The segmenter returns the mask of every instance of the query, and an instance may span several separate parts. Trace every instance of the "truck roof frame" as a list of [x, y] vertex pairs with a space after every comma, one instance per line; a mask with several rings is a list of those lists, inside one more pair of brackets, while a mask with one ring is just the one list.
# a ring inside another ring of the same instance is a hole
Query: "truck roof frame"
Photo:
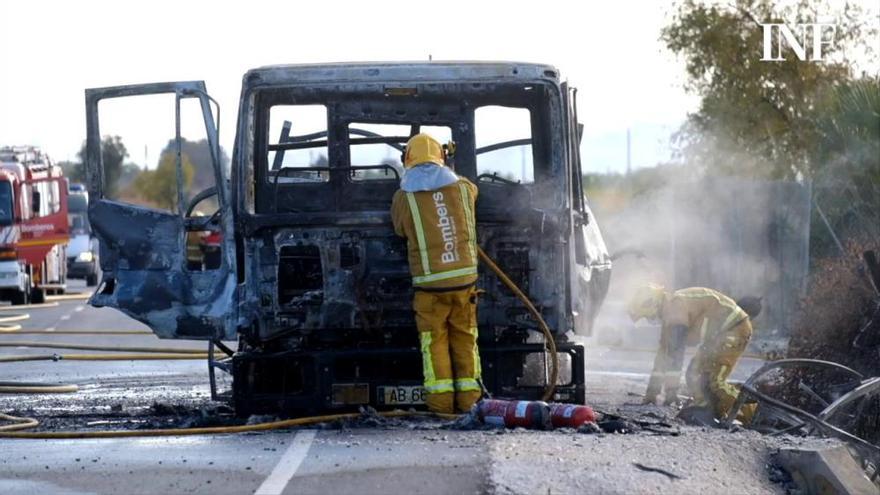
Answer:
[[309, 84], [328, 82], [368, 82], [411, 81], [415, 82], [483, 80], [488, 81], [531, 81], [542, 80], [556, 84], [560, 83], [558, 70], [551, 65], [520, 62], [504, 62], [500, 61], [486, 62], [446, 61], [439, 62], [429, 61], [413, 62], [359, 62], [277, 65], [264, 66], [248, 71], [243, 78], [243, 86]]

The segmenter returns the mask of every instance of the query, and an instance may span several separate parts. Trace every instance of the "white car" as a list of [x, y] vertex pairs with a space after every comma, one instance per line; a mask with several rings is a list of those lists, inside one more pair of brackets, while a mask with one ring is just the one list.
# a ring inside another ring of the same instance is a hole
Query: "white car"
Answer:
[[97, 285], [99, 272], [98, 255], [98, 241], [86, 233], [72, 235], [67, 246], [67, 264], [68, 278], [78, 278], [86, 280], [87, 286], [91, 287]]
[[30, 285], [27, 274], [24, 271], [21, 264], [16, 260], [5, 260], [0, 262], [0, 294], [2, 294], [2, 299], [10, 300], [13, 304], [25, 304], [29, 302], [30, 297]]

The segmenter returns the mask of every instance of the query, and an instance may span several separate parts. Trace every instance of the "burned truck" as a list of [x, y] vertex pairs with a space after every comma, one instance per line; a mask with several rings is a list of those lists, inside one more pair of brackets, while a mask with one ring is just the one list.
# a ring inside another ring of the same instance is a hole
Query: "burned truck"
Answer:
[[[402, 173], [401, 152], [410, 136], [423, 132], [456, 146], [450, 167], [479, 186], [476, 210], [478, 244], [531, 299], [554, 332], [558, 355], [565, 366], [553, 398], [561, 401], [584, 402], [584, 350], [575, 335], [587, 335], [609, 285], [611, 261], [582, 189], [575, 90], [562, 81], [556, 68], [539, 64], [484, 62], [451, 63], [423, 62], [267, 66], [250, 71], [243, 78], [231, 165], [223, 166], [218, 136], [219, 107], [200, 82], [162, 83], [86, 90], [88, 146], [89, 219], [100, 242], [101, 283], [89, 302], [96, 307], [113, 307], [148, 325], [160, 338], [205, 340], [209, 345], [212, 393], [217, 372], [232, 374], [231, 399], [238, 413], [274, 412], [301, 413], [350, 409], [367, 404], [379, 408], [423, 403], [421, 359], [411, 302], [412, 289], [404, 240], [394, 235], [389, 210]], [[170, 211], [135, 205], [105, 195], [99, 104], [110, 100], [152, 94], [171, 94], [175, 102], [178, 180], [176, 208]], [[479, 268], [479, 339], [484, 385], [494, 396], [539, 398], [548, 377], [545, 345], [535, 320], [490, 270]], [[215, 186], [188, 192], [180, 171], [181, 105], [197, 106], [212, 157]], [[193, 271], [186, 263], [187, 233], [213, 231], [222, 239], [220, 261]]]

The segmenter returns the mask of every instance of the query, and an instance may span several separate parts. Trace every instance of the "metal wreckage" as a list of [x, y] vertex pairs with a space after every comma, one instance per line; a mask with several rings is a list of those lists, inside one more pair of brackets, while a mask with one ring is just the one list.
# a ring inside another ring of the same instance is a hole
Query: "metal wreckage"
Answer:
[[[412, 291], [404, 241], [393, 233], [389, 211], [393, 194], [399, 186], [400, 166], [361, 159], [361, 147], [378, 146], [398, 156], [409, 137], [420, 132], [445, 133], [455, 144], [454, 169], [478, 185], [477, 219], [478, 243], [534, 302], [553, 331], [559, 354], [567, 365], [555, 388], [554, 400], [584, 403], [584, 350], [569, 337], [587, 334], [609, 287], [611, 260], [583, 195], [575, 91], [561, 80], [555, 67], [517, 63], [447, 63], [443, 62], [272, 66], [251, 70], [244, 76], [230, 171], [221, 166], [217, 133], [219, 108], [206, 92], [204, 82], [176, 82], [86, 90], [88, 182], [93, 201], [88, 210], [101, 247], [102, 282], [90, 304], [116, 308], [149, 326], [161, 338], [210, 341], [212, 393], [217, 397], [216, 371], [232, 373], [232, 401], [238, 414], [281, 411], [304, 413], [369, 405], [380, 408], [422, 402], [421, 361], [411, 303]], [[176, 94], [178, 151], [180, 144], [180, 106], [187, 99], [198, 100], [214, 162], [216, 186], [187, 196], [178, 177], [178, 212], [167, 212], [128, 204], [105, 197], [98, 104], [109, 99], [163, 93]], [[479, 339], [485, 387], [495, 395], [539, 399], [548, 379], [545, 345], [533, 319], [492, 273], [481, 268], [478, 285], [484, 292], [478, 305]], [[474, 115], [491, 106], [519, 109], [526, 115], [526, 135], [477, 147]], [[219, 261], [194, 270], [186, 264], [186, 234], [203, 230], [222, 233]], [[517, 181], [482, 166], [482, 157], [516, 148], [515, 158], [532, 162], [533, 172]], [[278, 111], [302, 106], [324, 108], [326, 128], [297, 135], [298, 121], [276, 119]], [[327, 156], [300, 166], [290, 166], [289, 155], [319, 150]], [[209, 200], [220, 206], [211, 215], [197, 216], [192, 213]], [[220, 341], [238, 339], [234, 352]]]
[[[753, 373], [741, 386], [741, 393], [722, 425], [731, 426], [744, 403], [753, 401], [759, 404], [753, 428], [768, 434], [818, 435], [836, 438], [844, 442], [864, 473], [864, 478], [852, 469], [846, 477], [848, 456], [798, 451], [784, 452], [780, 461], [802, 486], [809, 486], [825, 494], [817, 480], [826, 479], [840, 493], [877, 493], [880, 480], [880, 366], [876, 365], [880, 352], [880, 265], [875, 250], [863, 252], [864, 270], [860, 270], [868, 279], [874, 294], [875, 306], [864, 325], [855, 332], [853, 340], [846, 345], [852, 355], [859, 354], [876, 364], [865, 369], [874, 376], [869, 376], [843, 364], [821, 359], [793, 358], [770, 361]], [[841, 329], [841, 336], [848, 333]], [[820, 339], [828, 336], [816, 335]]]

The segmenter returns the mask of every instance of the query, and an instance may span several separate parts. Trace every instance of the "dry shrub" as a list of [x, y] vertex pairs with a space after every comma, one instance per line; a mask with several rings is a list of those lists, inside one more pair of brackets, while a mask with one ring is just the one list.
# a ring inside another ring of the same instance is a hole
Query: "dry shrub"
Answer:
[[880, 375], [880, 362], [876, 348], [854, 348], [853, 342], [859, 331], [868, 321], [876, 305], [877, 297], [872, 286], [862, 256], [863, 252], [869, 250], [880, 250], [880, 241], [849, 241], [845, 248], [845, 256], [820, 260], [812, 272], [806, 296], [803, 301], [793, 329], [787, 357], [796, 357], [829, 360], [848, 366], [868, 376]]
[[[880, 355], [876, 346], [854, 346], [854, 342], [861, 329], [865, 327], [877, 306], [878, 297], [872, 286], [862, 255], [865, 251], [880, 248], [880, 240], [868, 241], [851, 241], [846, 244], [844, 256], [819, 260], [811, 274], [806, 296], [801, 302], [789, 344], [788, 357], [819, 359], [835, 362], [852, 368], [866, 376], [880, 376]], [[827, 369], [804, 367], [782, 373], [777, 381], [764, 387], [771, 395], [814, 414], [824, 409], [824, 405], [812, 399], [798, 387], [799, 382], [805, 384], [830, 402], [857, 385], [841, 373]], [[871, 442], [880, 442], [880, 397], [857, 402], [842, 414], [838, 414], [833, 421], [838, 426]]]

